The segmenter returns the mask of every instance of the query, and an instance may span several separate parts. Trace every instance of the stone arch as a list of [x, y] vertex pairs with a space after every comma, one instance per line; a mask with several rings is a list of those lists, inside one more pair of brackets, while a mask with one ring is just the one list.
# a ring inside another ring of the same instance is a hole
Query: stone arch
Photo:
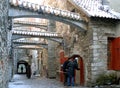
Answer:
[[[31, 78], [31, 66], [30, 65], [27, 61], [21, 60], [19, 62], [18, 60], [17, 67], [17, 73], [20, 74], [26, 74], [27, 78]], [[19, 65], [22, 65], [20, 64], [24, 64], [26, 71], [27, 72], [19, 73], [18, 71]]]
[[12, 19], [19, 18], [37, 18], [49, 20], [53, 20], [54, 21], [63, 23], [77, 28], [78, 29], [84, 32], [87, 31], [87, 23], [86, 22], [82, 20], [78, 20], [78, 21], [64, 18], [57, 16], [53, 16], [46, 14], [48, 15], [44, 14], [39, 14], [41, 15], [26, 15], [12, 16], [14, 17], [8, 16]]
[[[87, 22], [81, 18], [79, 14], [74, 12], [74, 9], [73, 12], [62, 10], [61, 10], [57, 8], [55, 8], [50, 7], [48, 8], [45, 6], [40, 6], [40, 8], [36, 10], [32, 9], [31, 8], [33, 7], [29, 7], [27, 10], [26, 7], [23, 6], [21, 9], [21, 6], [19, 4], [13, 3], [15, 4], [11, 3], [10, 2], [10, 6], [8, 16], [11, 18], [40, 18], [45, 19], [52, 20], [64, 23], [70, 25], [74, 26], [81, 30], [82, 31], [86, 31], [87, 29]], [[53, 11], [51, 12], [47, 11], [49, 10], [51, 10], [50, 8], [52, 8]], [[57, 13], [56, 12], [56, 11], [60, 13], [59, 14]], [[46, 11], [46, 8], [49, 9], [47, 10]], [[42, 9], [43, 7], [44, 9]]]
[[[71, 56], [75, 59], [77, 59], [77, 60], [80, 70], [79, 74], [78, 72], [79, 76], [77, 78], [77, 74], [76, 77], [77, 79], [79, 77], [78, 81], [79, 79], [79, 84], [82, 85], [84, 85], [85, 78], [84, 77], [84, 65], [83, 58], [78, 54], [74, 54]], [[76, 58], [76, 57], [77, 57], [78, 58]]]
[[18, 60], [17, 67], [17, 73], [20, 74], [26, 74], [27, 72], [27, 70], [28, 62], [24, 61], [25, 60], [20, 60], [19, 62]]

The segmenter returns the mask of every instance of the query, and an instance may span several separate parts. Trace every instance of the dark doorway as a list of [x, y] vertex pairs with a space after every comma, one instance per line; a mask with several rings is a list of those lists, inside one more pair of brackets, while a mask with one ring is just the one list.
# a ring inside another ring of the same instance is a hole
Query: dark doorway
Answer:
[[18, 62], [17, 65], [17, 73], [20, 74], [27, 74], [25, 75], [29, 78], [31, 78], [31, 66], [28, 64], [29, 63], [23, 60], [22, 60]]
[[26, 74], [27, 70], [27, 65], [29, 64], [25, 61], [22, 60], [18, 62], [17, 65], [17, 73], [20, 74]]

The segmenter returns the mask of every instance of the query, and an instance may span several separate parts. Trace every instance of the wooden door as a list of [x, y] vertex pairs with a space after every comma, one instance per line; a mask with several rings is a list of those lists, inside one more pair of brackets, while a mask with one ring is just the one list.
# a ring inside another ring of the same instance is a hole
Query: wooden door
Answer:
[[63, 51], [61, 52], [60, 53], [60, 81], [63, 82], [64, 82], [64, 75], [62, 67], [64, 63], [64, 62], [69, 58], [64, 56], [64, 51]]
[[80, 57], [79, 56], [78, 62], [78, 66], [80, 69], [81, 70], [76, 70], [75, 73], [75, 83], [77, 84], [84, 85], [84, 66], [83, 59]]
[[84, 85], [84, 66], [82, 58], [80, 58], [80, 85]]

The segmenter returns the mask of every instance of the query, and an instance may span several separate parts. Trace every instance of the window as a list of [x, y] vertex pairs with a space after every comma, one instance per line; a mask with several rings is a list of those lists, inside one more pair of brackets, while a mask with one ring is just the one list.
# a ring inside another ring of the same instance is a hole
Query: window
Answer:
[[116, 38], [108, 38], [108, 69], [113, 70], [120, 70], [120, 37]]

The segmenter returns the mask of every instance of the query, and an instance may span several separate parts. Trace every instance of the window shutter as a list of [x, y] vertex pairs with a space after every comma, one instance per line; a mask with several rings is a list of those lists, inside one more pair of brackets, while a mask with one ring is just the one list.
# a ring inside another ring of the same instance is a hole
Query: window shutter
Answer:
[[112, 70], [120, 70], [120, 37], [112, 39], [111, 40], [109, 43], [109, 47], [110, 49], [109, 50], [110, 54], [109, 58], [108, 62], [109, 60], [108, 64], [108, 68]]

